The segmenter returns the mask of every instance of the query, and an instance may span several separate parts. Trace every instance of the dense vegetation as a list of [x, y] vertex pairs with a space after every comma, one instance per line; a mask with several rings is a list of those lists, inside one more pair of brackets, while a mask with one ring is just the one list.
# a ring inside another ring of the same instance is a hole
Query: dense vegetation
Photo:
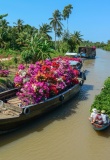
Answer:
[[[21, 63], [28, 65], [30, 63], [34, 63], [39, 60], [44, 60], [47, 58], [51, 58], [56, 57], [60, 55], [64, 55], [67, 51], [70, 52], [77, 52], [79, 46], [91, 46], [95, 45], [96, 47], [103, 48], [107, 50], [110, 50], [110, 41], [106, 44], [98, 42], [94, 43], [90, 41], [85, 41], [82, 37], [84, 36], [79, 32], [81, 31], [74, 31], [74, 33], [70, 33], [68, 26], [69, 20], [70, 15], [72, 14], [73, 7], [70, 3], [69, 5], [65, 6], [62, 12], [61, 13], [58, 9], [53, 12], [52, 16], [48, 19], [50, 23], [44, 23], [37, 28], [28, 24], [24, 24], [24, 21], [20, 19], [17, 20], [17, 22], [13, 22], [13, 26], [11, 26], [9, 22], [5, 18], [9, 15], [7, 14], [1, 14], [0, 17], [0, 58], [8, 57], [8, 61], [0, 61], [0, 69], [13, 69], [13, 67], [16, 71], [16, 67]], [[8, 78], [12, 80], [13, 78], [13, 74], [11, 71], [8, 77]], [[54, 32], [55, 38], [53, 41], [51, 36], [50, 36], [52, 32]], [[62, 23], [66, 20], [67, 22], [67, 26], [65, 27]], [[0, 81], [4, 82], [4, 78], [0, 77]]]
[[[88, 41], [84, 41], [80, 32], [81, 31], [75, 31], [74, 33], [70, 33], [68, 26], [70, 14], [72, 14], [72, 11], [73, 7], [70, 3], [69, 5], [65, 6], [62, 12], [61, 13], [58, 9], [53, 12], [52, 17], [48, 19], [50, 24], [44, 23], [37, 28], [28, 24], [24, 24], [24, 21], [20, 19], [17, 20], [17, 22], [13, 22], [13, 26], [10, 26], [8, 21], [5, 19], [8, 15], [9, 14], [4, 14], [0, 15], [0, 53], [1, 57], [8, 56], [16, 57], [21, 56], [22, 60], [27, 63], [33, 62], [42, 59], [48, 58], [53, 56], [65, 54], [68, 50], [70, 52], [77, 51], [78, 45], [93, 45], [93, 43]], [[54, 32], [55, 38], [56, 39], [52, 40], [52, 37], [49, 35], [53, 32]], [[62, 23], [66, 20], [67, 22], [67, 26], [65, 27]], [[64, 29], [67, 28], [66, 30]]]
[[99, 95], [96, 96], [94, 101], [91, 107], [90, 112], [92, 109], [93, 108], [97, 108], [99, 110], [105, 110], [106, 112], [109, 116], [110, 118], [110, 77], [109, 77], [105, 80], [104, 85], [104, 86], [101, 91]]

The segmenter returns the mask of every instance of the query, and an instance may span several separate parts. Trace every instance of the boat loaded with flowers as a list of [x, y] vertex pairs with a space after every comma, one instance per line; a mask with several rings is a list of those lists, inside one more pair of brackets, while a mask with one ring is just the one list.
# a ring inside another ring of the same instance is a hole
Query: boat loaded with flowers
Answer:
[[[84, 72], [81, 72], [81, 69], [75, 69], [72, 67], [78, 63], [80, 63], [82, 67], [82, 60], [79, 58], [62, 57], [58, 57], [50, 60], [48, 59], [43, 61], [39, 61], [34, 64], [29, 64], [31, 65], [27, 68], [22, 64], [18, 66], [18, 71], [15, 76], [14, 80], [15, 86], [15, 88], [7, 91], [3, 92], [0, 93], [0, 133], [4, 133], [12, 130], [17, 128], [22, 124], [47, 112], [63, 104], [79, 92], [82, 85], [83, 85], [84, 79], [84, 75], [83, 77]], [[70, 62], [74, 62], [73, 64]]]

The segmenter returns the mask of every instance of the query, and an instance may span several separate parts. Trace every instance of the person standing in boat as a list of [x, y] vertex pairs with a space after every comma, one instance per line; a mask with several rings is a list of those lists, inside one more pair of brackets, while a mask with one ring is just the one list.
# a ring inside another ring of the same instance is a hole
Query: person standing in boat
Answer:
[[103, 124], [103, 119], [102, 118], [101, 111], [99, 110], [97, 110], [97, 113], [95, 117], [91, 123], [93, 124], [94, 123], [101, 125]]
[[109, 123], [109, 118], [107, 114], [106, 115], [105, 110], [102, 110], [101, 113], [102, 118], [103, 122], [103, 124], [105, 124]]

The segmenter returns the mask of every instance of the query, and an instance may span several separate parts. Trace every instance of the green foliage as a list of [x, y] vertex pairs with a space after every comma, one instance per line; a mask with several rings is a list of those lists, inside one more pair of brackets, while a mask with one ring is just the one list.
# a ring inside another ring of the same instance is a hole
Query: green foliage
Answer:
[[2, 19], [7, 16], [9, 15], [7, 14], [2, 14], [1, 16], [0, 14], [0, 19]]
[[2, 60], [1, 65], [3, 69], [7, 69], [11, 66], [13, 65], [13, 61], [11, 60], [6, 60], [8, 61], [3, 61]]
[[58, 57], [58, 56], [62, 56], [66, 55], [62, 52], [57, 50], [55, 51], [51, 54], [51, 58]]
[[105, 46], [104, 45], [103, 49], [109, 51], [110, 51], [110, 44], [109, 44]]
[[12, 78], [11, 80], [9, 76], [9, 78], [4, 78], [6, 77], [2, 78], [4, 77], [0, 77], [0, 89], [5, 89], [3, 90], [8, 89], [14, 88], [14, 84], [12, 80]]
[[21, 55], [22, 57], [22, 59], [26, 64], [31, 62], [32, 60], [32, 54], [27, 50], [25, 51], [23, 51]]
[[69, 48], [68, 42], [60, 42], [59, 45], [58, 49], [59, 53], [64, 53], [65, 55], [65, 53], [70, 51]]
[[13, 60], [16, 65], [18, 63], [18, 59], [15, 55], [13, 59]]
[[99, 110], [105, 110], [108, 115], [110, 116], [110, 77], [109, 77], [105, 80], [104, 85], [104, 86], [99, 95], [95, 96], [95, 99], [92, 105], [91, 106], [90, 112], [92, 109], [93, 108], [97, 108]]
[[18, 53], [18, 55], [21, 54], [17, 51], [15, 51], [11, 49], [5, 49], [7, 50], [3, 49], [0, 49], [0, 57], [7, 58], [7, 57], [16, 56]]
[[0, 84], [5, 84], [5, 78], [1, 77], [3, 78], [0, 77]]
[[33, 36], [32, 35], [31, 41], [27, 41], [28, 47], [25, 47], [24, 50], [22, 54], [22, 57], [26, 63], [26, 61], [29, 61], [29, 59], [32, 61], [32, 63], [33, 63], [39, 60], [43, 60], [47, 58], [51, 58], [51, 55], [50, 55], [54, 50], [52, 49], [50, 41], [46, 39], [41, 34], [37, 33]]

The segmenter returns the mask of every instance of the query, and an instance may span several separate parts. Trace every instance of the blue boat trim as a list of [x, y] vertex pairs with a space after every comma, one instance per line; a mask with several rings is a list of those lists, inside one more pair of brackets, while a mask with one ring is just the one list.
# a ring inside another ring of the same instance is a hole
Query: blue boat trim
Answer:
[[104, 130], [110, 126], [110, 123], [104, 125], [100, 125], [95, 123], [93, 124], [92, 125], [94, 129], [95, 130], [99, 131]]

